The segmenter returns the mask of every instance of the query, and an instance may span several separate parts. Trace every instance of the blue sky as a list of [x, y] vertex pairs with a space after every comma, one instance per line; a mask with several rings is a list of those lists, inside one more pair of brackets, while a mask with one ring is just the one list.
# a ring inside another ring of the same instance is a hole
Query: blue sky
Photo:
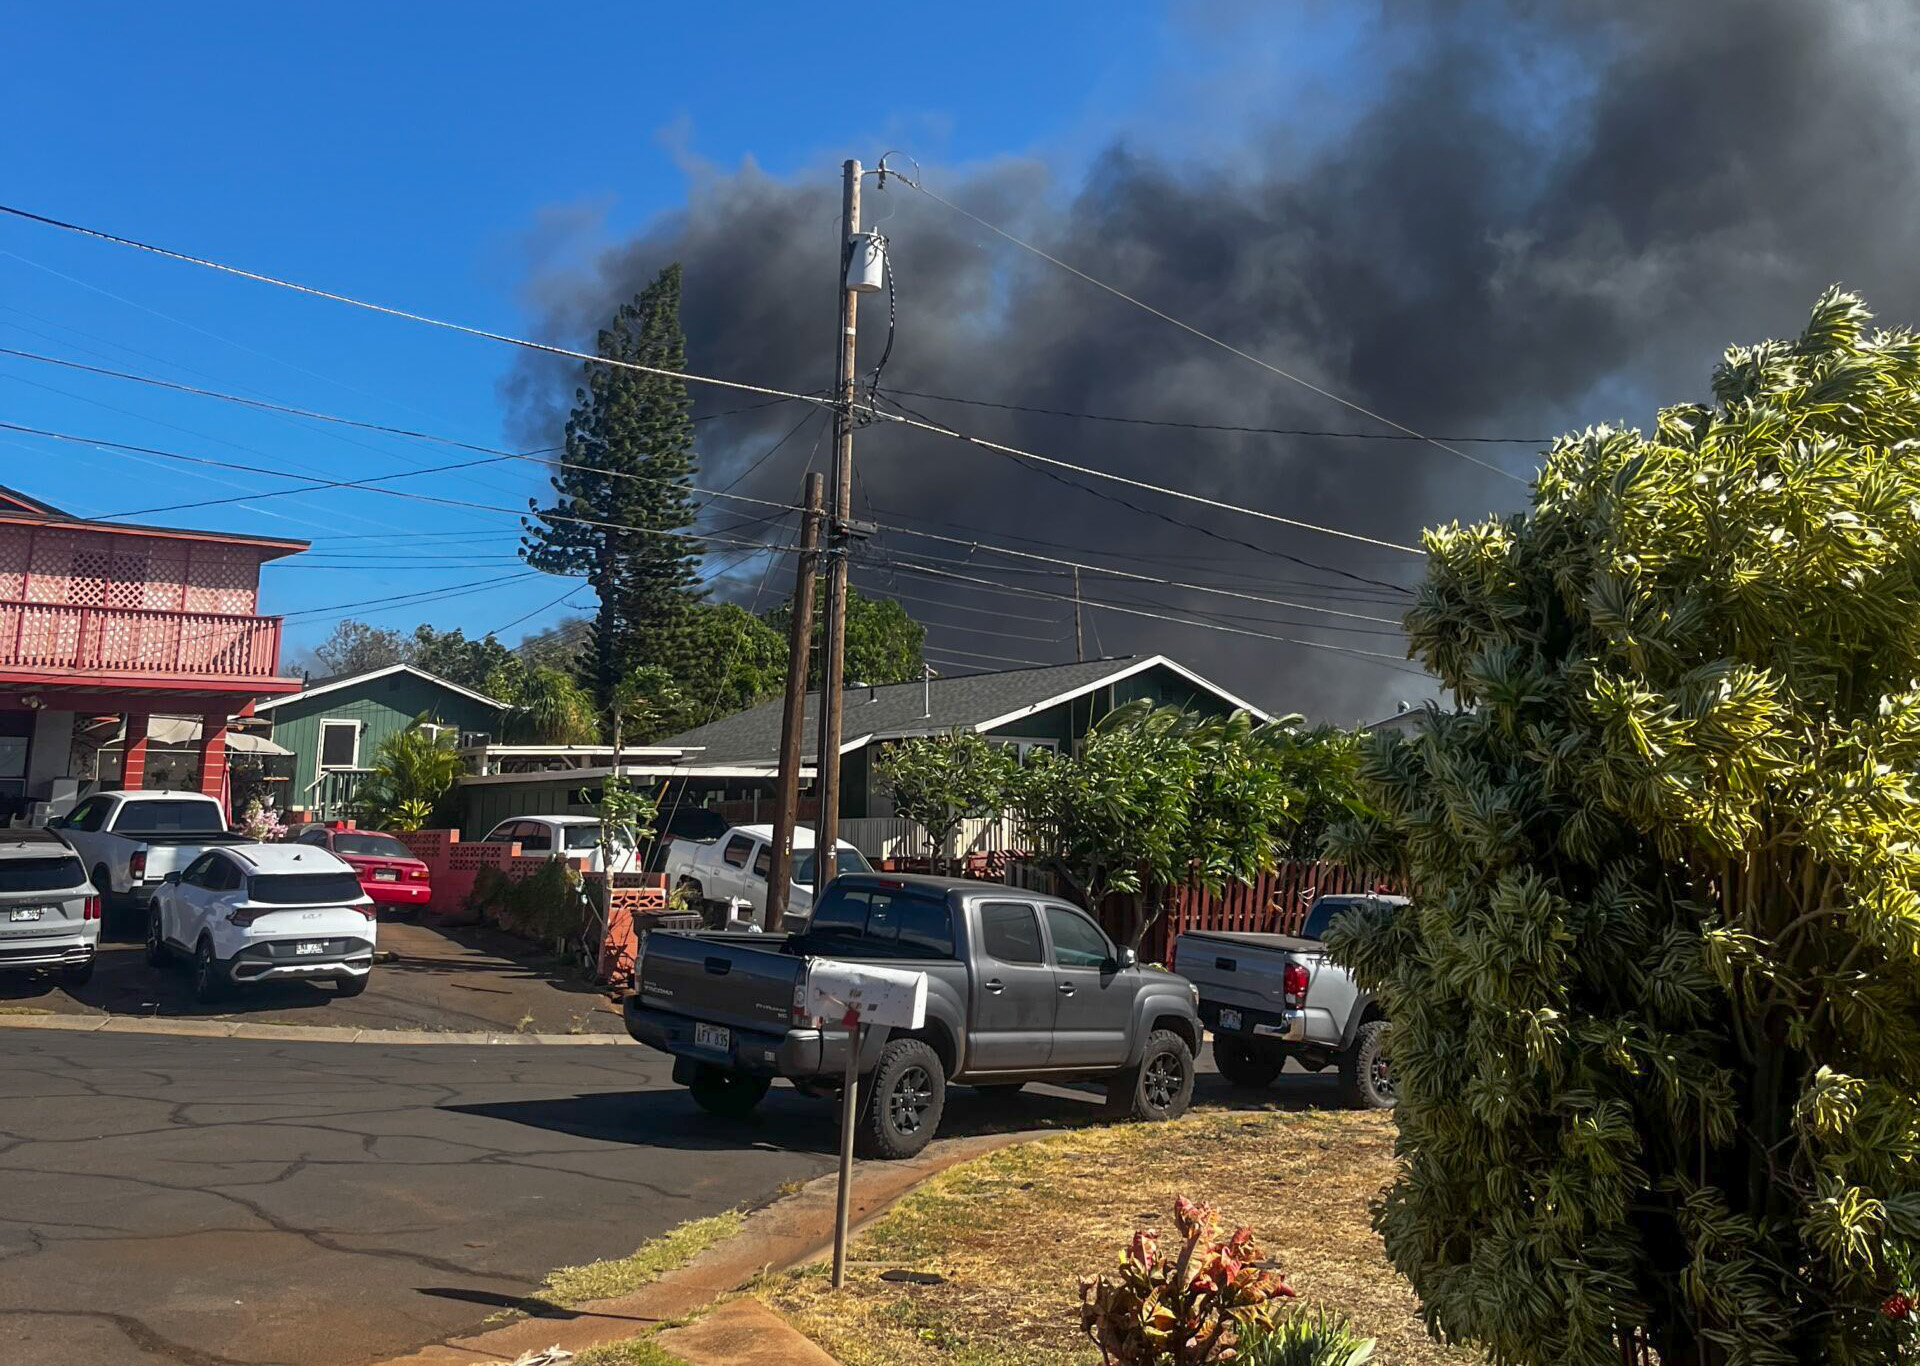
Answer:
[[[10, 204], [427, 314], [521, 335], [539, 327], [522, 289], [572, 221], [594, 225], [576, 249], [628, 233], [682, 204], [698, 169], [756, 163], [773, 175], [835, 178], [840, 158], [900, 148], [949, 168], [1019, 157], [1043, 161], [1064, 193], [1090, 158], [1119, 139], [1159, 152], [1200, 144], [1209, 158], [1231, 157], [1233, 140], [1289, 111], [1293, 137], [1333, 132], [1365, 104], [1374, 63], [1352, 60], [1358, 28], [1346, 8], [1301, 5], [1287, 17], [1229, 4], [911, 7], [871, 20], [768, 4], [705, 8], [607, 5], [539, 11], [501, 4], [159, 7], [125, 4], [27, 7], [13, 16], [0, 169]], [[0, 219], [0, 345], [493, 445], [511, 445], [499, 386], [515, 360], [510, 348], [383, 318], [11, 219]], [[405, 630], [422, 619], [512, 639], [592, 600], [517, 563], [515, 518], [339, 489], [203, 507], [176, 506], [287, 487], [290, 481], [0, 431], [1, 479], [84, 515], [143, 513], [155, 521], [312, 538], [314, 552], [266, 569], [263, 610], [289, 614], [287, 657], [294, 660], [347, 614]], [[302, 474], [356, 479], [457, 459], [444, 448], [333, 428], [0, 354], [0, 421]], [[514, 510], [546, 489], [541, 470], [512, 463], [406, 486]], [[377, 599], [441, 588], [447, 599], [385, 606]]]

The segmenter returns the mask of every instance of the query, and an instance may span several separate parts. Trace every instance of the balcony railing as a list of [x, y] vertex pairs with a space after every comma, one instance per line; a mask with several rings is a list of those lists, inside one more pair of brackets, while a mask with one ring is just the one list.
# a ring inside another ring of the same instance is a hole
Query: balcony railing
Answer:
[[262, 679], [274, 677], [279, 664], [280, 618], [0, 601], [0, 670], [41, 670], [179, 678]]

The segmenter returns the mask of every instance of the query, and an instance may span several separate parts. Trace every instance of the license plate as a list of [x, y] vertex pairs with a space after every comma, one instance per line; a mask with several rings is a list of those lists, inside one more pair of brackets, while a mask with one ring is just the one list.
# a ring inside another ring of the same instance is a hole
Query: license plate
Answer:
[[325, 951], [326, 946], [324, 941], [304, 941], [296, 944], [295, 951], [297, 956], [319, 955]]
[[373, 874], [374, 880], [382, 882], [393, 882], [398, 880], [398, 871], [391, 869], [376, 869]]
[[45, 907], [21, 907], [11, 909], [10, 918], [11, 922], [23, 922], [38, 921], [42, 919]]
[[697, 1046], [725, 1051], [730, 1049], [731, 1034], [728, 1028], [696, 1023], [694, 1033], [695, 1042]]
[[1242, 1026], [1242, 1014], [1237, 1010], [1223, 1008], [1220, 1012], [1219, 1019], [1219, 1028], [1223, 1031], [1239, 1031]]

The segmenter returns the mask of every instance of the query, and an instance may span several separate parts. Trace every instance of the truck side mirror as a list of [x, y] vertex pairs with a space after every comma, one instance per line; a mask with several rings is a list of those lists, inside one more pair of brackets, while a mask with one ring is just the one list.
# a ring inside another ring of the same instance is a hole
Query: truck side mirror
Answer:
[[1118, 970], [1125, 970], [1135, 967], [1138, 962], [1137, 952], [1131, 947], [1122, 946], [1116, 950], [1116, 961]]

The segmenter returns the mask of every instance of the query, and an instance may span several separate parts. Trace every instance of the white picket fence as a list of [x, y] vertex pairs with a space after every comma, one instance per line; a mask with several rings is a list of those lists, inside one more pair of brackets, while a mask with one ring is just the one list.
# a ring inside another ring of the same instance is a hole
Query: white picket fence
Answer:
[[[903, 817], [844, 819], [840, 824], [840, 837], [854, 845], [871, 860], [926, 857], [929, 852], [927, 832], [919, 823]], [[1012, 817], [964, 820], [938, 856], [944, 858], [957, 858], [967, 854], [1021, 849]]]

